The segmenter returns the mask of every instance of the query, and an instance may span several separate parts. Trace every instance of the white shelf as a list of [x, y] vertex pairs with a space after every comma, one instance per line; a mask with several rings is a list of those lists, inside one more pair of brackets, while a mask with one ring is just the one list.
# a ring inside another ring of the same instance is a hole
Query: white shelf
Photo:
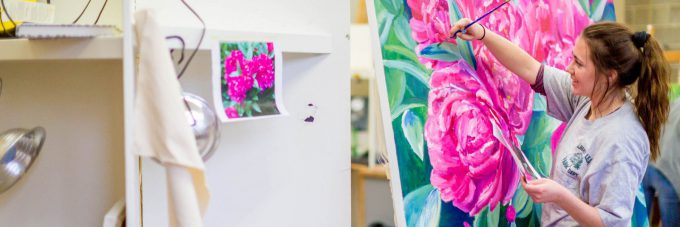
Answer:
[[[111, 37], [104, 37], [77, 39], [0, 39], [0, 61], [43, 60], [91, 60], [122, 59], [123, 53], [123, 41], [121, 35]], [[330, 34], [314, 33], [285, 33], [250, 31], [208, 30], [200, 50], [210, 50], [211, 43], [206, 40], [214, 39], [251, 40], [277, 40], [283, 52], [308, 53], [332, 53], [332, 40]], [[178, 28], [168, 27], [163, 29], [167, 35], [178, 35], [182, 37], [187, 45], [186, 50], [194, 49], [200, 34], [200, 28]], [[177, 49], [181, 48], [180, 42], [170, 39], [167, 44], [172, 48]]]
[[[207, 29], [205, 37], [199, 50], [210, 50], [213, 43], [208, 40], [241, 40], [245, 41], [268, 40], [277, 41], [280, 47], [282, 52], [297, 53], [308, 53], [327, 54], [332, 52], [332, 38], [330, 34], [323, 33], [303, 32], [297, 32], [293, 33], [289, 32], [253, 31], [232, 30], [212, 29]], [[163, 30], [165, 34], [169, 36], [173, 35], [177, 35], [182, 37], [186, 44], [186, 50], [193, 50], [200, 37], [201, 29], [194, 27], [189, 28], [185, 27], [164, 27]], [[176, 40], [169, 40], [168, 45], [172, 48], [177, 49], [181, 48], [180, 42]]]
[[122, 59], [123, 53], [123, 41], [121, 36], [113, 36], [111, 37], [83, 38], [81, 39], [36, 39], [32, 40], [26, 39], [0, 39], [0, 61], [27, 60], [92, 60], [115, 59]]

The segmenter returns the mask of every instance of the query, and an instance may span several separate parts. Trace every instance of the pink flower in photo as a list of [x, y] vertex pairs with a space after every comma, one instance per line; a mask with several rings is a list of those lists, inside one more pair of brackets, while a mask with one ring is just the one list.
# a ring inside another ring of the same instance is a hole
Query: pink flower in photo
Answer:
[[252, 78], [254, 73], [255, 73], [256, 64], [251, 60], [249, 59], [245, 59], [244, 61], [240, 62], [241, 75], [244, 76]]
[[245, 76], [240, 76], [234, 77], [226, 76], [225, 79], [227, 81], [227, 85], [228, 89], [227, 93], [231, 100], [238, 103], [242, 103], [246, 97], [247, 93], [253, 86], [254, 81], [252, 77], [243, 75]]
[[274, 51], [274, 47], [273, 43], [269, 42], [268, 41], [267, 46], [268, 53], [272, 53]]
[[254, 71], [256, 71], [256, 75], [255, 78], [261, 90], [264, 90], [268, 88], [273, 87], [275, 78], [275, 75], [273, 59], [269, 58], [266, 54], [261, 54], [255, 57], [251, 60], [254, 64]]
[[[509, 202], [517, 186], [519, 177], [514, 163], [508, 151], [493, 137], [492, 123], [507, 130], [507, 123], [501, 115], [502, 110], [494, 106], [490, 95], [477, 78], [477, 73], [465, 61], [461, 60], [449, 67], [434, 71], [430, 80], [431, 88], [428, 98], [429, 107], [427, 120], [425, 126], [425, 136], [428, 146], [428, 152], [433, 168], [430, 180], [433, 186], [440, 191], [441, 199], [446, 202], [452, 201], [453, 205], [473, 216], [491, 203], [493, 209], [496, 204]], [[506, 139], [516, 141], [515, 137]]]
[[[238, 103], [242, 103], [246, 96], [248, 91], [253, 88], [253, 80], [252, 76], [253, 72], [253, 63], [249, 60], [245, 59], [243, 53], [239, 50], [232, 50], [230, 55], [226, 57], [225, 62], [225, 71], [224, 80], [226, 81], [228, 90], [227, 93], [231, 100]], [[231, 75], [235, 72], [239, 72], [240, 69], [240, 74], [236, 74], [233, 76]]]
[[235, 50], [231, 51], [230, 55], [225, 58], [225, 63], [224, 61], [225, 69], [225, 76], [228, 76], [233, 72], [237, 71], [239, 66], [245, 62], [245, 59], [243, 53], [239, 50]]
[[230, 76], [234, 72], [240, 71], [239, 75], [248, 76], [252, 77], [253, 71], [253, 63], [243, 55], [242, 51], [238, 50], [232, 50], [230, 55], [225, 58], [225, 76]]
[[227, 107], [229, 108], [225, 108], [225, 113], [228, 118], [239, 118], [238, 111], [233, 107]]

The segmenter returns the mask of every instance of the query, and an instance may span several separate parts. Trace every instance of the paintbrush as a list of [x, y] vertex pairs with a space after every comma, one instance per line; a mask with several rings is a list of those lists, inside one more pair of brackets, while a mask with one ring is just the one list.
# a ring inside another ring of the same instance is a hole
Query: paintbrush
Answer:
[[525, 177], [526, 180], [533, 180], [542, 178], [540, 174], [534, 168], [521, 150], [515, 145], [509, 141], [505, 137], [505, 133], [497, 126], [495, 122], [491, 122], [493, 129], [493, 135], [503, 146], [507, 148], [515, 162], [518, 168], [521, 175]]
[[467, 29], [473, 25], [486, 17], [498, 9], [502, 6], [510, 2], [510, 0], [506, 0], [501, 4], [497, 6], [472, 22], [464, 27], [464, 28], [457, 31], [450, 37], [448, 38], [455, 38], [457, 34], [463, 32], [461, 33], [465, 34]]

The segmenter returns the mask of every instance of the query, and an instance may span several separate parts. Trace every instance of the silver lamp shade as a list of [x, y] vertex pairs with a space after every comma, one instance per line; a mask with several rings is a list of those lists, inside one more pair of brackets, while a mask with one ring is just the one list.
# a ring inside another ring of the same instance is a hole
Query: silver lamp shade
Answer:
[[28, 170], [37, 158], [45, 139], [46, 131], [41, 127], [37, 127], [31, 130], [15, 128], [17, 129], [11, 129], [0, 134], [0, 193], [3, 193], [13, 186]]
[[183, 95], [184, 100], [186, 101], [187, 109], [185, 113], [187, 120], [191, 127], [196, 140], [199, 153], [204, 161], [207, 161], [218, 147], [220, 138], [220, 126], [219, 119], [210, 106], [204, 99], [199, 96], [185, 92]]

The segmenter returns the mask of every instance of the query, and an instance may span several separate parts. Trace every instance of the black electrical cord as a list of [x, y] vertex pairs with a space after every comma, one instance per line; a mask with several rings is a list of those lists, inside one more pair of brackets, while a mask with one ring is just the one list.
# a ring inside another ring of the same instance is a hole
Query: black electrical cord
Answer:
[[4, 23], [2, 20], [2, 10], [0, 10], [0, 25], [2, 28], [3, 33], [8, 33], [7, 29], [5, 28]]
[[179, 79], [184, 73], [188, 67], [188, 66], [191, 62], [198, 51], [201, 45], [205, 35], [206, 31], [206, 25], [202, 18], [200, 16], [185, 0], [181, 0], [181, 1], [197, 18], [201, 23], [202, 25], [202, 29], [200, 38], [196, 47], [188, 58], [187, 61], [184, 66], [178, 74], [177, 78]]
[[[180, 41], [181, 45], [180, 53], [180, 57], [178, 61], [177, 62], [178, 65], [182, 63], [184, 59], [184, 54], [186, 46], [184, 39], [182, 37], [175, 35], [171, 36], [167, 36], [166, 39], [176, 39]], [[170, 51], [171, 55], [174, 51], [174, 49], [171, 49]]]
[[106, 5], [107, 5], [108, 0], [105, 0], [103, 5], [94, 23], [96, 25], [98, 22], [104, 10]]
[[78, 17], [71, 23], [74, 24], [78, 22], [85, 12], [86, 10], [89, 6], [91, 2], [91, 0], [88, 0], [88, 1], [83, 9], [80, 13]]
[[[16, 30], [17, 25], [16, 24], [8, 12], [6, 7], [5, 4], [4, 0], [0, 0], [0, 3], [2, 7], [2, 11], [4, 11], [7, 16], [9, 20], [13, 25]], [[5, 29], [4, 23], [2, 20], [2, 14], [0, 11], [0, 24], [2, 25], [3, 31], [9, 35], [9, 36], [13, 37], [16, 36]]]
[[[206, 27], [205, 23], [198, 13], [184, 0], [180, 1], [195, 15], [202, 25], [202, 29], [200, 38], [196, 47], [186, 61], [186, 62], [178, 74], [177, 77], [178, 81], [180, 79], [186, 70], [196, 54], [200, 48], [206, 32]], [[166, 39], [170, 39], [173, 38], [177, 39], [181, 42], [182, 46], [180, 58], [178, 62], [179, 65], [183, 61], [185, 48], [185, 43], [183, 38], [179, 36], [167, 36]], [[191, 126], [196, 126], [197, 122], [193, 115], [193, 112], [187, 101], [183, 95], [183, 101], [193, 120]]]
[[[77, 23], [84, 14], [89, 6], [91, 2], [91, 0], [88, 0], [88, 1], [83, 9], [80, 13], [79, 16], [71, 23], [73, 24]], [[94, 23], [95, 24], [97, 24], [108, 2], [108, 0], [105, 0], [102, 6]]]

